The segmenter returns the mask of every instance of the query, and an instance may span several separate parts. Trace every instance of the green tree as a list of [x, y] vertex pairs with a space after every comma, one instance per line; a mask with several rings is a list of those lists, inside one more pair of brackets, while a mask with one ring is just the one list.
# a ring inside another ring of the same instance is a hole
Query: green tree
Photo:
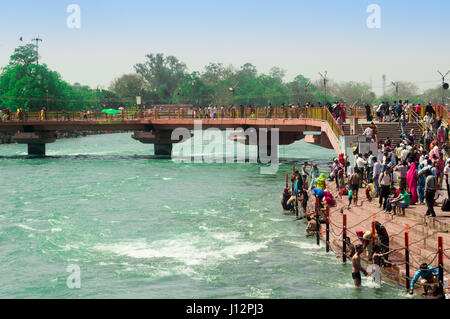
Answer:
[[179, 104], [191, 104], [196, 107], [206, 106], [213, 100], [214, 92], [212, 86], [205, 85], [202, 80], [199, 72], [193, 72], [193, 73], [185, 75], [182, 84], [175, 94], [172, 100]]
[[287, 83], [287, 86], [290, 90], [289, 103], [304, 105], [308, 102], [317, 103], [318, 101], [314, 94], [317, 90], [315, 86], [311, 83], [310, 79], [306, 78], [302, 75], [297, 75], [292, 82]]
[[375, 93], [371, 91], [370, 85], [366, 83], [361, 83], [350, 81], [352, 82], [345, 82], [338, 85], [336, 89], [335, 95], [339, 97], [340, 100], [349, 105], [355, 105], [359, 106], [363, 105], [367, 103], [371, 104], [376, 97]]
[[136, 105], [136, 96], [141, 96], [143, 101], [149, 98], [148, 93], [149, 90], [146, 82], [142, 76], [137, 74], [125, 74], [118, 78], [113, 81], [110, 86], [109, 90], [115, 93], [128, 105]]
[[29, 65], [13, 64], [10, 63], [3, 71], [0, 77], [0, 96], [2, 96], [2, 107], [6, 107], [12, 109], [19, 107], [23, 107], [27, 109], [36, 111], [45, 106], [50, 110], [56, 110], [64, 107], [67, 95], [67, 91], [70, 90], [70, 86], [60, 78], [60, 75], [56, 72], [49, 70], [46, 65], [39, 65], [33, 64]]
[[144, 78], [149, 83], [149, 96], [154, 104], [161, 103], [171, 103], [176, 89], [182, 84], [186, 70], [186, 65], [173, 56], [164, 57], [162, 53], [155, 54], [157, 55], [151, 54], [146, 55], [147, 60], [143, 63], [136, 64], [134, 67], [136, 72]]
[[440, 104], [442, 103], [442, 99], [444, 96], [444, 104], [448, 104], [449, 103], [450, 95], [450, 90], [443, 90], [442, 85], [437, 86], [437, 87], [425, 90], [422, 96], [421, 96], [425, 103]]
[[37, 64], [38, 57], [36, 47], [36, 45], [32, 44], [28, 44], [26, 45], [17, 47], [14, 51], [13, 55], [10, 58], [10, 64], [16, 65], [29, 66], [33, 64]]

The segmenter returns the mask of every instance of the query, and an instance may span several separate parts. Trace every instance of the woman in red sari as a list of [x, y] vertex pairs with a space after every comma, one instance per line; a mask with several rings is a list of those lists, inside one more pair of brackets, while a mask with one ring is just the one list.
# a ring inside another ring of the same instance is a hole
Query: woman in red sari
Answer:
[[346, 119], [346, 115], [345, 108], [343, 103], [340, 104], [341, 112], [341, 117], [344, 123], [345, 123]]
[[407, 174], [407, 181], [411, 194], [412, 194], [410, 202], [410, 205], [415, 205], [418, 201], [418, 194], [417, 190], [418, 174], [416, 164], [412, 162]]

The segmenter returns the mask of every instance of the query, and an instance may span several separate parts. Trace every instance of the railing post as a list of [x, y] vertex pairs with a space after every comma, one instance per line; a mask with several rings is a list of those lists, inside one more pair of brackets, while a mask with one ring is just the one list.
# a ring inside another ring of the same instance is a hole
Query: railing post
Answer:
[[316, 197], [315, 207], [315, 211], [318, 212], [319, 210], [319, 198]]
[[319, 216], [319, 212], [320, 211], [316, 210], [316, 226], [317, 224], [316, 229], [316, 243], [319, 247], [320, 245], [320, 227]]
[[444, 297], [443, 282], [443, 275], [444, 271], [443, 266], [443, 238], [444, 237], [440, 236], [438, 238], [438, 260], [439, 280], [439, 288], [438, 293], [441, 294], [442, 298]]
[[346, 258], [347, 246], [346, 248], [347, 240], [346, 242], [347, 236], [347, 218], [346, 214], [343, 214], [343, 245], [342, 258], [344, 265], [346, 262]]
[[372, 229], [372, 251], [375, 243], [375, 242], [376, 226], [375, 228], [376, 222], [375, 224], [376, 216], [377, 215], [373, 214]]
[[406, 282], [406, 289], [409, 290], [410, 288], [410, 273], [409, 254], [409, 226], [407, 223], [405, 233], [405, 262]]
[[330, 248], [329, 239], [329, 222], [330, 216], [329, 207], [327, 204], [326, 211], [326, 252], [329, 252]]

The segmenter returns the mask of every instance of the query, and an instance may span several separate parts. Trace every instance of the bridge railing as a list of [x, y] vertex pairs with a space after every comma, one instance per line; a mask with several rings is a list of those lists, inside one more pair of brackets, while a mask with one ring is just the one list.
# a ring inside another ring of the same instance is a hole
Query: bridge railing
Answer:
[[117, 114], [109, 114], [98, 111], [57, 111], [37, 112], [25, 112], [24, 114], [12, 113], [6, 118], [2, 120], [15, 121], [81, 121], [104, 120], [134, 120], [141, 119], [150, 120], [167, 119], [171, 120], [182, 119], [215, 119], [219, 120], [232, 119], [253, 119], [257, 120], [262, 119], [310, 119], [323, 121], [327, 121], [336, 137], [344, 135], [343, 131], [327, 108], [321, 107], [310, 108], [302, 107], [294, 107], [296, 108], [285, 107], [267, 108], [229, 108], [219, 109], [214, 113], [206, 109], [161, 109], [139, 110], [135, 111], [123, 110]]

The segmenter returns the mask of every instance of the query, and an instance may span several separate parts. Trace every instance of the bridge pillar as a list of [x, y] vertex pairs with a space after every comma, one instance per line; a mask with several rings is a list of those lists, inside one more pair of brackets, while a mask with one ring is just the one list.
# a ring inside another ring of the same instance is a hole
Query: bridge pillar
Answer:
[[171, 158], [173, 144], [167, 144], [155, 143], [154, 146], [154, 151], [156, 156], [165, 157]]
[[35, 143], [31, 144], [27, 144], [28, 146], [28, 155], [31, 156], [45, 156], [46, 144], [42, 144]]
[[11, 138], [15, 141], [20, 144], [28, 144], [28, 155], [33, 156], [45, 156], [45, 152], [46, 148], [45, 144], [49, 143], [53, 143], [57, 138], [56, 132], [39, 131], [37, 132], [18, 132]]
[[132, 136], [132, 138], [141, 142], [145, 144], [154, 144], [155, 155], [164, 158], [171, 158], [173, 144], [181, 142], [181, 138], [177, 140], [172, 140], [171, 136], [172, 134], [172, 130], [162, 130], [160, 131], [141, 131], [135, 132]]

